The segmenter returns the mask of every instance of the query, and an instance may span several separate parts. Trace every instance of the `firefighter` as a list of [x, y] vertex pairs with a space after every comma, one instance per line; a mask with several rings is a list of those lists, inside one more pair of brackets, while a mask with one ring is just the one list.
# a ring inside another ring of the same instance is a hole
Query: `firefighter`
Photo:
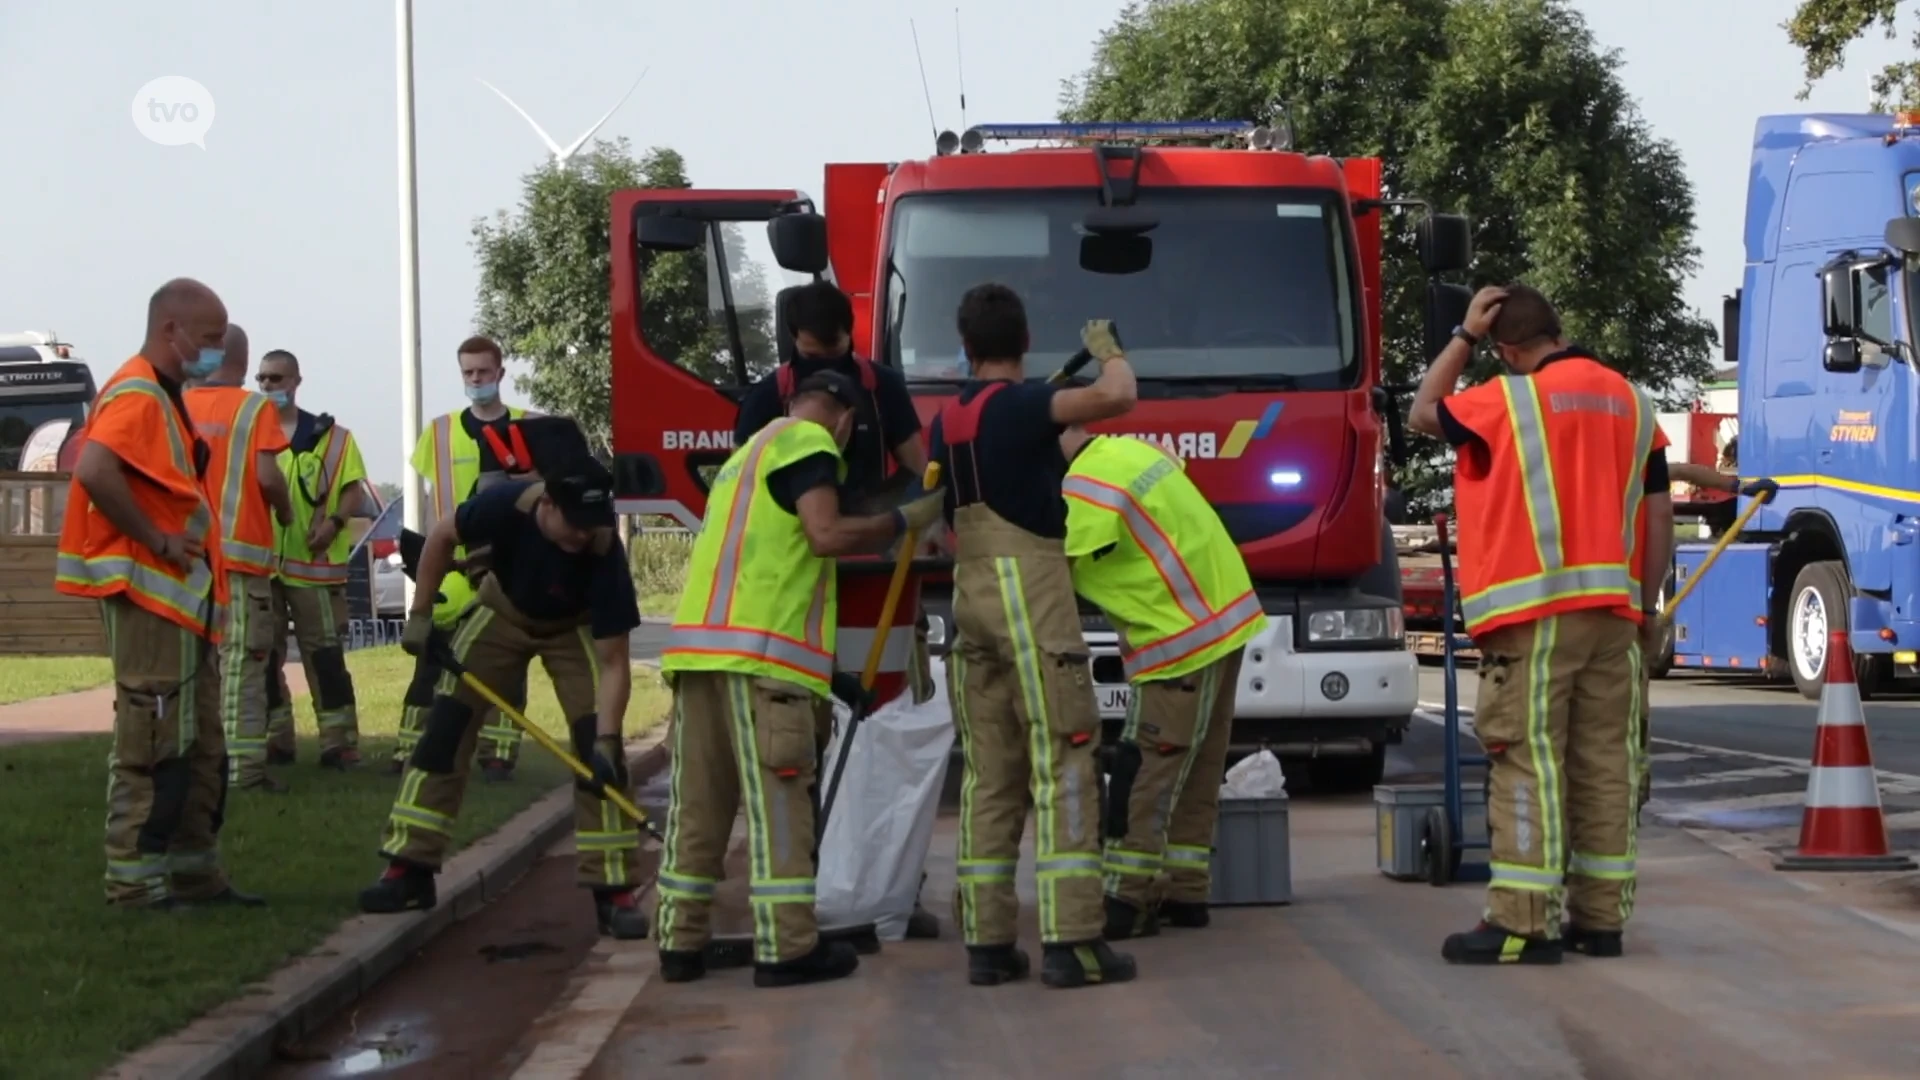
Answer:
[[[785, 290], [777, 300], [782, 308], [782, 364], [753, 385], [742, 399], [734, 434], [734, 446], [742, 446], [764, 427], [785, 414], [796, 384], [819, 371], [833, 371], [858, 384], [860, 390], [853, 428], [843, 451], [846, 472], [842, 487], [842, 512], [857, 513], [873, 509], [866, 505], [888, 486], [891, 459], [904, 479], [924, 476], [927, 460], [918, 414], [903, 374], [897, 368], [876, 364], [853, 353], [854, 310], [850, 298], [830, 281], [819, 281]], [[933, 697], [925, 611], [917, 613], [913, 652], [908, 672], [914, 703], [924, 703]], [[938, 919], [916, 902], [905, 929], [906, 938], [931, 939], [939, 937]], [[816, 720], [825, 732], [832, 730], [832, 704], [822, 699]]]
[[852, 704], [862, 694], [856, 674], [835, 672], [836, 556], [883, 549], [910, 529], [925, 528], [940, 516], [939, 494], [920, 494], [901, 509], [863, 518], [840, 515], [837, 487], [860, 396], [854, 382], [834, 372], [818, 372], [797, 384], [788, 416], [766, 426], [733, 453], [716, 476], [710, 498], [711, 515], [696, 540], [683, 593], [661, 664], [674, 689], [671, 806], [658, 886], [657, 932], [662, 978], [678, 983], [703, 976], [711, 909], [739, 802], [745, 795], [757, 987], [778, 987], [844, 977], [859, 966], [853, 945], [819, 937], [814, 906], [818, 734], [814, 703], [836, 695]]
[[[423, 431], [412, 453], [411, 465], [432, 490], [434, 520], [451, 517], [459, 505], [475, 494], [507, 479], [533, 479], [534, 467], [520, 420], [538, 415], [500, 401], [500, 390], [504, 369], [503, 351], [492, 339], [476, 335], [459, 344], [457, 360], [469, 406], [459, 412], [441, 415]], [[391, 766], [396, 773], [402, 771], [419, 737], [434, 698], [440, 672], [430, 655], [420, 655], [403, 702], [403, 712]], [[489, 706], [483, 708], [480, 743], [480, 775], [484, 782], [511, 780], [522, 736], [518, 728]], [[441, 590], [446, 598], [435, 607], [435, 624], [450, 627], [473, 598], [473, 583], [458, 568], [447, 576]], [[508, 701], [525, 710], [526, 686], [522, 684], [501, 688]], [[456, 557], [463, 562], [469, 554], [462, 549]]]
[[1036, 853], [1044, 982], [1057, 988], [1126, 981], [1137, 973], [1132, 957], [1116, 953], [1105, 943], [1099, 832], [1100, 772], [1096, 762], [1100, 725], [1065, 545], [1067, 515], [1062, 494], [1066, 465], [1058, 439], [1067, 427], [1122, 416], [1135, 404], [1135, 381], [1110, 322], [1095, 320], [1084, 327], [1081, 340], [1102, 367], [1090, 386], [1068, 388], [1024, 379], [1029, 336], [1024, 305], [1006, 286], [986, 283], [967, 292], [956, 317], [972, 378], [932, 424], [933, 457], [948, 479], [946, 509], [954, 535], [953, 605], [955, 640], [948, 659], [950, 698], [965, 761], [955, 911], [968, 948], [970, 982], [989, 986], [1024, 977], [1030, 961], [1016, 946], [1018, 904], [1014, 879], [1029, 798], [1036, 809]]
[[1094, 437], [1075, 425], [1060, 440], [1069, 467], [1063, 486], [1067, 514], [1065, 546], [1076, 592], [1102, 609], [1124, 637], [1123, 661], [1132, 690], [1131, 708], [1114, 757], [1107, 791], [1105, 873], [1106, 939], [1117, 940], [1157, 933], [1161, 922], [1196, 929], [1209, 923], [1210, 865], [1220, 778], [1225, 768], [1243, 647], [1265, 626], [1265, 615], [1237, 546], [1207, 500], [1184, 473], [1183, 463], [1152, 442], [1124, 437]]
[[[574, 751], [606, 783], [628, 787], [622, 729], [631, 691], [630, 633], [641, 623], [631, 573], [615, 528], [611, 475], [590, 457], [555, 464], [545, 481], [511, 481], [490, 487], [435, 524], [425, 543], [403, 638], [405, 650], [416, 656], [432, 647], [434, 598], [461, 548], [491, 547], [494, 558], [491, 571], [476, 588], [476, 601], [456, 625], [447, 647], [473, 676], [491, 689], [520, 684], [536, 657], [544, 664], [570, 728]], [[371, 914], [430, 909], [437, 902], [434, 879], [444, 861], [467, 781], [485, 699], [450, 673], [443, 675], [430, 715], [399, 785], [380, 851], [390, 864], [380, 879], [360, 893], [360, 909]], [[635, 903], [640, 837], [637, 825], [583, 783], [574, 792], [578, 883], [592, 890], [600, 933], [623, 939], [644, 938], [647, 924]]]
[[[1664, 439], [1648, 398], [1584, 348], [1567, 343], [1554, 306], [1538, 290], [1519, 284], [1480, 290], [1450, 342], [1425, 375], [1410, 411], [1410, 427], [1446, 439], [1455, 449], [1455, 512], [1474, 526], [1460, 531], [1458, 575], [1463, 620], [1481, 654], [1475, 727], [1489, 757], [1490, 880], [1485, 918], [1475, 929], [1447, 937], [1441, 953], [1453, 964], [1559, 963], [1566, 948], [1597, 956], [1618, 956], [1634, 897], [1640, 728], [1644, 722], [1643, 636], [1657, 628], [1658, 596], [1671, 555], [1672, 514]], [[1454, 387], [1478, 344], [1490, 336], [1506, 371], [1484, 384], [1455, 394]]]
[[105, 891], [109, 905], [165, 911], [196, 904], [259, 906], [265, 901], [234, 889], [221, 865], [217, 842], [225, 806], [227, 766], [219, 705], [220, 679], [213, 657], [228, 596], [217, 527], [205, 485], [212, 450], [194, 431], [182, 395], [182, 380], [207, 377], [222, 364], [228, 315], [218, 296], [200, 282], [176, 278], [150, 297], [143, 348], [108, 379], [94, 403], [72, 481], [58, 549], [57, 591], [100, 600], [116, 688], [114, 734], [109, 766]]
[[[342, 640], [347, 620], [346, 591], [352, 542], [345, 529], [347, 519], [370, 515], [366, 473], [358, 446], [350, 431], [325, 414], [317, 416], [298, 407], [297, 394], [301, 379], [298, 358], [284, 349], [265, 353], [256, 381], [275, 404], [282, 432], [290, 444], [277, 461], [287, 480], [293, 508], [292, 521], [278, 530], [277, 617], [282, 625], [290, 618], [314, 700], [323, 767], [346, 770], [360, 763], [355, 689], [345, 661]], [[291, 764], [295, 757], [293, 710], [284, 674], [284, 641], [269, 662], [278, 702], [270, 712], [267, 757], [269, 764]]]
[[285, 622], [276, 623], [273, 584], [275, 532], [293, 518], [288, 489], [276, 459], [288, 444], [268, 399], [245, 388], [248, 369], [247, 336], [238, 324], [229, 324], [221, 367], [203, 379], [189, 379], [184, 399], [197, 432], [209, 443], [211, 453], [207, 482], [219, 522], [230, 599], [218, 654], [221, 680], [220, 708], [229, 761], [228, 782], [236, 789], [282, 794], [287, 787], [268, 775], [265, 764], [269, 688], [268, 661], [285, 636]]

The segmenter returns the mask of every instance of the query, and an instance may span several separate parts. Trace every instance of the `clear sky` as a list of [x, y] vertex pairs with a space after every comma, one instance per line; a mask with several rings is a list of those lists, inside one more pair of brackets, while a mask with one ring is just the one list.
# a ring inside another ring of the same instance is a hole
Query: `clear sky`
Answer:
[[[303, 406], [334, 414], [358, 434], [375, 480], [399, 480], [399, 279], [393, 3], [377, 0], [304, 5], [286, 0], [0, 0], [0, 148], [0, 331], [56, 330], [92, 361], [100, 378], [140, 346], [145, 298], [165, 278], [189, 274], [215, 286], [260, 351], [290, 347], [304, 362]], [[940, 125], [958, 128], [953, 0], [705, 1], [685, 7], [634, 0], [417, 0], [415, 16], [425, 414], [429, 417], [463, 405], [452, 348], [471, 331], [476, 280], [470, 223], [517, 201], [521, 176], [547, 154], [529, 126], [475, 79], [499, 85], [565, 146], [592, 124], [645, 68], [647, 79], [601, 134], [681, 150], [698, 186], [820, 188], [823, 161], [898, 160], [933, 149], [908, 20], [916, 19]], [[1657, 132], [1679, 144], [1696, 190], [1704, 271], [1689, 286], [1689, 300], [1717, 321], [1720, 297], [1739, 283], [1742, 205], [1752, 122], [1762, 112], [1865, 109], [1869, 74], [1900, 47], [1871, 39], [1801, 105], [1798, 57], [1779, 28], [1794, 0], [1580, 0], [1601, 43], [1623, 51], [1626, 83]], [[1094, 39], [1124, 5], [1118, 0], [961, 0], [969, 120], [1002, 122], [1053, 118], [1061, 79], [1085, 67]], [[203, 83], [217, 107], [204, 147], [155, 145], [135, 130], [131, 105], [144, 83], [171, 74]]]

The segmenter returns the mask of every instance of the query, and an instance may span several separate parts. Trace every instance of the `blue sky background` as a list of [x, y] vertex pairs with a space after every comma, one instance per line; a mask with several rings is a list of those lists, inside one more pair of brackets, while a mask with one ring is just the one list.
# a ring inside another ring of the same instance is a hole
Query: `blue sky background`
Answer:
[[[303, 358], [305, 405], [333, 413], [357, 432], [375, 479], [399, 480], [399, 267], [393, 4], [384, 0], [307, 4], [281, 0], [5, 0], [0, 5], [0, 148], [0, 331], [57, 330], [104, 374], [140, 345], [145, 297], [166, 277], [191, 274], [218, 288], [260, 351], [287, 346]], [[712, 0], [684, 7], [630, 0], [418, 0], [415, 15], [425, 413], [430, 417], [463, 404], [452, 349], [471, 329], [476, 281], [470, 223], [517, 201], [521, 176], [547, 155], [528, 125], [475, 80], [481, 76], [505, 90], [564, 146], [602, 114], [645, 67], [651, 74], [601, 134], [681, 150], [699, 186], [820, 188], [826, 160], [895, 160], [932, 151], [908, 18], [916, 18], [941, 125], [958, 127], [952, 2], [860, 0], [777, 5], [760, 0]], [[1780, 28], [1793, 0], [1580, 0], [1599, 41], [1624, 53], [1626, 83], [1656, 131], [1679, 144], [1697, 193], [1703, 270], [1688, 288], [1690, 302], [1717, 321], [1720, 297], [1739, 284], [1742, 204], [1753, 118], [1765, 112], [1865, 109], [1871, 72], [1908, 49], [1876, 39], [1855, 46], [1848, 67], [1799, 104], [1799, 60]], [[964, 0], [962, 10], [969, 120], [1008, 122], [1054, 117], [1060, 80], [1084, 68], [1096, 36], [1124, 6], [1117, 0]], [[205, 148], [154, 145], [135, 130], [129, 106], [143, 83], [176, 74], [204, 83], [218, 109]]]

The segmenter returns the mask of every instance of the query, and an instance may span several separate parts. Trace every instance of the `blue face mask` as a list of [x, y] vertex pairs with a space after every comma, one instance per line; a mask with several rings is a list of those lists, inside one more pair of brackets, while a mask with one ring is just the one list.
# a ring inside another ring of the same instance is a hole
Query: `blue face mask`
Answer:
[[216, 372], [224, 362], [224, 349], [202, 347], [196, 359], [189, 361], [184, 365], [185, 376], [192, 379], [202, 379]]
[[287, 405], [289, 396], [287, 391], [283, 390], [276, 390], [265, 393], [265, 395], [276, 408], [283, 408]]
[[497, 399], [499, 391], [498, 382], [475, 385], [466, 385], [465, 390], [466, 396], [472, 401], [478, 403], [487, 403]]

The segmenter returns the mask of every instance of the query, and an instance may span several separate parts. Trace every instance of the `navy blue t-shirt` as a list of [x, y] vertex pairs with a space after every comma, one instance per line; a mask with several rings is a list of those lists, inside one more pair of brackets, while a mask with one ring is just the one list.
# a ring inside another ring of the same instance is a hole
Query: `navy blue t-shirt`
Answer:
[[[892, 449], [920, 433], [921, 425], [903, 374], [895, 368], [873, 364], [875, 387], [871, 394], [862, 393], [863, 405], [856, 412], [855, 426], [843, 455], [847, 466], [846, 488], [853, 493], [866, 493], [884, 484]], [[785, 414], [775, 371], [752, 385], [743, 397], [736, 421], [734, 447], [742, 446], [768, 424]], [[832, 359], [798, 358], [792, 361], [794, 385], [820, 370], [836, 371], [861, 385], [858, 363], [850, 356]]]
[[[1051, 400], [1061, 387], [1042, 382], [1002, 382], [1003, 387], [981, 409], [979, 429], [971, 451], [952, 455], [946, 442], [942, 415], [935, 418], [931, 431], [931, 460], [939, 463], [945, 483], [945, 508], [949, 524], [957, 506], [981, 501], [1007, 522], [1043, 538], [1065, 539], [1066, 511], [1062, 490], [1067, 464], [1057, 441], [1066, 428], [1051, 419]], [[957, 401], [967, 405], [994, 383], [974, 380], [962, 387]], [[974, 474], [977, 460], [978, 488]]]
[[592, 636], [597, 639], [619, 637], [641, 625], [636, 594], [623, 546], [616, 538], [604, 553], [596, 554], [591, 549], [569, 554], [544, 536], [533, 513], [521, 511], [515, 503], [534, 482], [520, 481], [498, 484], [459, 505], [455, 517], [458, 538], [467, 548], [491, 547], [489, 569], [515, 608], [528, 619], [564, 621], [589, 613]]

